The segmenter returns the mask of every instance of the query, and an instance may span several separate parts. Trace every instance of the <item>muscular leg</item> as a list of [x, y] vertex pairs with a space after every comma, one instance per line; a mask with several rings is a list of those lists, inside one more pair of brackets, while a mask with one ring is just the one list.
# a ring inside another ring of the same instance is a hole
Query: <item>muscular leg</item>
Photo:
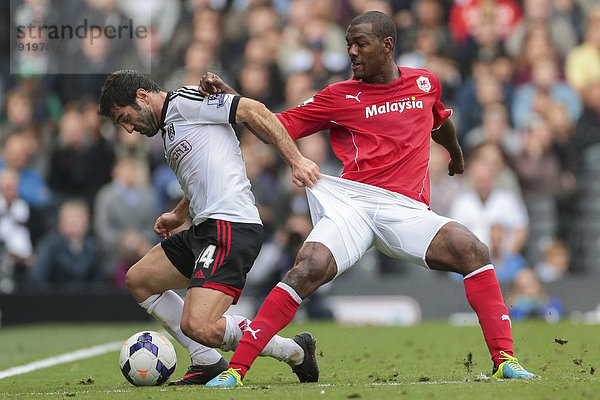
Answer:
[[184, 305], [181, 326], [183, 332], [189, 337], [198, 342], [210, 347], [216, 348], [221, 346], [225, 332], [226, 326], [226, 322], [223, 315], [231, 305], [234, 299], [231, 296], [216, 290], [199, 287], [193, 287], [188, 290]]
[[455, 222], [451, 222], [442, 227], [431, 243], [427, 251], [426, 260], [431, 269], [458, 272], [464, 276], [464, 282], [467, 299], [478, 316], [488, 348], [496, 367], [502, 362], [500, 352], [503, 351], [513, 356], [513, 342], [509, 314], [503, 299], [500, 287], [490, 260], [489, 250], [478, 238], [465, 227]]
[[[222, 316], [231, 305], [234, 298], [219, 291], [199, 287], [188, 290], [184, 307], [181, 325], [184, 333], [198, 342], [211, 347], [219, 347], [225, 351], [235, 350], [244, 331], [251, 321], [244, 317], [234, 315]], [[275, 336], [268, 344], [260, 355], [273, 357], [281, 361], [291, 362], [292, 366], [302, 362], [303, 353], [301, 348], [291, 339]], [[225, 338], [228, 320], [242, 324], [242, 326], [229, 327], [236, 330], [229, 337]]]
[[178, 289], [187, 287], [189, 279], [185, 277], [174, 267], [166, 256], [161, 246], [157, 245], [151, 250], [127, 272], [126, 279], [127, 285], [133, 296], [148, 313], [154, 316], [169, 333], [189, 351], [193, 365], [206, 365], [213, 364], [221, 359], [221, 355], [215, 350], [202, 345], [192, 340], [182, 332], [180, 325], [184, 303], [182, 299], [170, 289]]
[[129, 269], [126, 276], [126, 281], [128, 288], [133, 296], [138, 302], [142, 302], [152, 295], [162, 293], [170, 289], [181, 289], [186, 288], [189, 283], [189, 279], [184, 276], [175, 268], [167, 257], [160, 244], [155, 246], [140, 260]]
[[320, 243], [314, 242], [308, 242], [303, 245], [298, 254], [293, 268], [287, 272], [282, 281], [293, 289], [301, 299], [305, 299], [317, 290], [321, 286], [334, 278], [337, 272], [337, 267], [335, 261], [329, 249]]
[[[127, 272], [127, 284], [133, 296], [147, 312], [155, 317], [167, 331], [189, 351], [194, 365], [202, 365], [213, 364], [221, 359], [220, 354], [212, 348], [220, 347], [227, 351], [235, 349], [243, 332], [237, 323], [231, 325], [228, 343], [223, 343], [226, 330], [226, 318], [221, 316], [230, 306], [233, 300], [230, 296], [214, 290], [202, 288], [192, 288], [188, 291], [185, 303], [172, 289], [187, 288], [189, 279], [181, 275], [166, 256], [161, 246], [157, 245]], [[291, 339], [275, 336], [267, 345], [260, 355], [269, 356], [294, 366], [302, 362], [304, 354], [301, 348]], [[246, 326], [250, 321], [240, 316], [226, 316], [234, 321], [244, 321]]]
[[337, 267], [330, 251], [322, 244], [314, 242], [307, 242], [302, 247], [296, 259], [294, 267], [287, 273], [283, 279], [270, 293], [265, 300], [259, 311], [240, 341], [239, 345], [230, 362], [230, 367], [239, 370], [240, 375], [244, 376], [256, 358], [273, 336], [292, 321], [302, 300], [314, 292], [318, 287], [334, 278], [337, 272]]
[[[231, 305], [234, 298], [219, 291], [199, 287], [195, 287], [188, 290], [184, 307], [181, 325], [183, 332], [189, 337], [206, 346], [228, 350], [235, 350], [245, 329], [237, 325], [231, 327], [231, 322], [238, 320], [247, 327], [251, 322], [242, 316], [222, 316]], [[291, 339], [274, 335], [259, 355], [270, 356], [280, 361], [286, 362], [292, 366], [299, 364], [303, 361], [304, 353], [301, 347]], [[227, 333], [227, 318], [231, 319], [229, 331]], [[225, 336], [229, 332], [229, 337]]]
[[426, 259], [427, 263], [431, 269], [435, 270], [456, 272], [465, 276], [486, 265], [491, 264], [489, 249], [471, 232], [467, 228], [460, 224], [455, 222], [449, 222], [440, 229], [428, 248], [426, 255]]

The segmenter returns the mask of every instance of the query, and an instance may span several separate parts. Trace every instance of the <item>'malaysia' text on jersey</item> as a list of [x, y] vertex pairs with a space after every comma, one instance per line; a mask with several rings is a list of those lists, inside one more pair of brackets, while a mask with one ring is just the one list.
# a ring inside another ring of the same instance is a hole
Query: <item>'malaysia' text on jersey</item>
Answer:
[[402, 113], [404, 110], [408, 110], [417, 108], [419, 109], [423, 109], [423, 101], [417, 100], [414, 96], [409, 99], [401, 99], [394, 102], [389, 102], [389, 101], [384, 104], [378, 105], [374, 104], [374, 105], [365, 107], [366, 117], [367, 119], [372, 116], [376, 116], [380, 114], [384, 114], [392, 112], [398, 112]]

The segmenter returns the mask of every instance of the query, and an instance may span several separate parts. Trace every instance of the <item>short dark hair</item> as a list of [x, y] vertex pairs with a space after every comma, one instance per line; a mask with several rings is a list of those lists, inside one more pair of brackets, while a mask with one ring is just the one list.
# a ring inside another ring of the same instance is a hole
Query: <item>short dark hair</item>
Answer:
[[111, 108], [115, 105], [121, 107], [131, 106], [138, 111], [140, 108], [136, 101], [136, 93], [139, 88], [143, 89], [149, 92], [157, 92], [161, 91], [160, 86], [148, 77], [134, 70], [120, 70], [112, 73], [105, 81], [102, 87], [101, 92], [98, 110], [98, 114], [109, 117]]
[[394, 45], [397, 37], [397, 32], [396, 27], [392, 19], [385, 13], [378, 11], [369, 11], [355, 17], [349, 24], [352, 25], [367, 24], [368, 23], [372, 25], [372, 31], [380, 40], [384, 40], [387, 37], [392, 37]]

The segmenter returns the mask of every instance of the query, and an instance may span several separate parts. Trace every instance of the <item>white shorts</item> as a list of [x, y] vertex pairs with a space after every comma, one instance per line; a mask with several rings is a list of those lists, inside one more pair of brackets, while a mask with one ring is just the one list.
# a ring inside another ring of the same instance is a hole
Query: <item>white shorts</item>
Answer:
[[410, 261], [422, 266], [428, 268], [425, 258], [428, 247], [441, 227], [452, 220], [436, 214], [423, 203], [403, 195], [370, 185], [340, 178], [324, 175], [313, 188], [306, 188], [309, 206], [314, 227], [305, 242], [318, 242], [326, 246], [332, 253], [337, 265], [339, 275], [359, 260], [370, 247], [374, 246], [383, 253], [391, 257]]

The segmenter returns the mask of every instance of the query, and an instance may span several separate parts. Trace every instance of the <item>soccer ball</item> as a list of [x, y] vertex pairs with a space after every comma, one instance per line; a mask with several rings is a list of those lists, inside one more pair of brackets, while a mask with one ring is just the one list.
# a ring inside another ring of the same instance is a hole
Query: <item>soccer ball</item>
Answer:
[[174, 346], [167, 338], [159, 333], [151, 331], [141, 331], [131, 336], [124, 344], [121, 349], [119, 362], [122, 373], [129, 382], [136, 386], [153, 386], [162, 384], [170, 377], [175, 370], [177, 358]]

